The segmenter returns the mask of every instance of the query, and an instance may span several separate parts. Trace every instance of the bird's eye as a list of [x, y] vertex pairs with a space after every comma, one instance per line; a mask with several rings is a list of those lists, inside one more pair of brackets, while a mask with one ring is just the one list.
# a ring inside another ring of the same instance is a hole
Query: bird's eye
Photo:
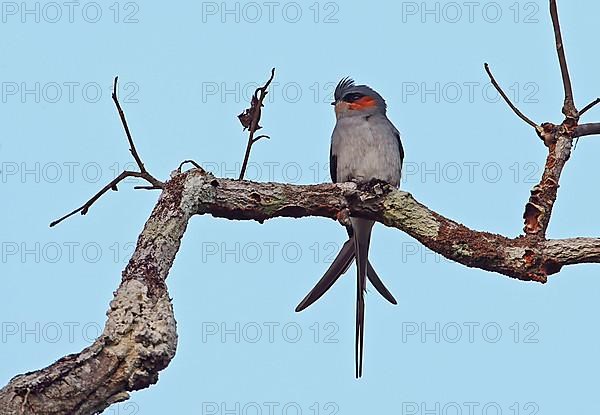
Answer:
[[346, 95], [345, 95], [343, 99], [343, 101], [351, 103], [356, 101], [364, 97], [366, 95], [359, 93], [350, 93]]

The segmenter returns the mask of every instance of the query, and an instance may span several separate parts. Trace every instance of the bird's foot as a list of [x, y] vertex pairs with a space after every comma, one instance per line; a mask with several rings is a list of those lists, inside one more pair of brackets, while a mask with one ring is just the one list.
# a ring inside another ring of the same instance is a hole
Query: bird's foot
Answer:
[[391, 185], [387, 182], [378, 178], [374, 178], [366, 182], [358, 183], [358, 187], [360, 190], [370, 192], [376, 195], [382, 195], [388, 193], [393, 189]]

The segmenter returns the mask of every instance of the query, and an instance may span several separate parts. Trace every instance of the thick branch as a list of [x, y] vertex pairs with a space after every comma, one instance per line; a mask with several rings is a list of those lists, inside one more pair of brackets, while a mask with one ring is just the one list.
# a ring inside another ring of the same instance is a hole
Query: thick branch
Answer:
[[545, 251], [547, 255], [553, 258], [559, 263], [563, 265], [568, 265], [584, 263], [600, 263], [600, 239], [596, 238], [570, 238], [572, 239], [552, 240], [545, 241]]
[[546, 123], [542, 124], [542, 131], [540, 135], [548, 148], [548, 155], [546, 160], [543, 174], [539, 184], [533, 188], [523, 216], [525, 222], [524, 233], [540, 238], [544, 238], [549, 224], [552, 211], [556, 199], [559, 186], [559, 182], [563, 169], [570, 157], [571, 153], [574, 130], [570, 128], [570, 124], [566, 122], [558, 126], [550, 123]]
[[158, 202], [138, 239], [136, 249], [122, 275], [122, 282], [115, 294], [107, 314], [108, 318], [102, 335], [90, 346], [79, 353], [64, 357], [47, 368], [14, 377], [0, 392], [0, 415], [45, 414], [93, 414], [101, 412], [113, 403], [125, 400], [129, 396], [127, 392], [142, 389], [157, 382], [159, 371], [166, 367], [175, 354], [177, 342], [176, 324], [165, 281], [180, 245], [180, 241], [187, 226], [189, 207], [182, 207], [183, 189], [181, 181], [172, 180]]
[[556, 0], [550, 0], [550, 12], [554, 30], [556, 46], [564, 90], [564, 102], [562, 111], [566, 118], [559, 126], [552, 123], [543, 123], [538, 133], [548, 148], [548, 153], [543, 174], [539, 184], [531, 190], [531, 194], [523, 215], [525, 223], [524, 232], [533, 238], [544, 239], [546, 234], [554, 204], [556, 200], [561, 174], [571, 154], [573, 139], [584, 136], [600, 133], [600, 123], [579, 125], [579, 117], [599, 103], [600, 99], [596, 99], [586, 106], [579, 113], [575, 107], [571, 82], [563, 42], [557, 9]]
[[598, 262], [600, 250], [600, 240], [594, 242], [585, 255], [572, 258], [576, 255], [563, 254], [557, 255], [556, 251], [547, 251], [547, 243], [553, 243], [552, 247], [569, 242], [538, 240], [526, 237], [508, 238], [500, 235], [472, 230], [433, 211], [416, 201], [409, 193], [388, 189], [385, 195], [378, 196], [358, 190], [353, 184], [292, 185], [271, 183], [257, 183], [216, 178], [191, 171], [185, 185], [197, 196], [195, 214], [205, 214], [232, 219], [263, 221], [275, 217], [293, 217], [320, 216], [335, 219], [347, 209], [354, 215], [366, 217], [404, 231], [435, 252], [466, 266], [492, 271], [523, 280], [546, 282], [547, 276], [558, 272], [563, 265], [585, 262]]
[[600, 135], [600, 123], [590, 123], [586, 124], [582, 124], [577, 126], [573, 135], [574, 138], [582, 137], [586, 136], [595, 135]]

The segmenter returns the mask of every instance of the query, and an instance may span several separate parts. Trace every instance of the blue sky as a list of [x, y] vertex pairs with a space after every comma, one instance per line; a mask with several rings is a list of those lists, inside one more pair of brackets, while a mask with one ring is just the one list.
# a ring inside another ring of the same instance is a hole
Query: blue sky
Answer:
[[[158, 194], [132, 190], [132, 180], [98, 202], [85, 217], [77, 216], [51, 230], [47, 225], [82, 202], [132, 162], [109, 92], [114, 75], [120, 76], [120, 95], [139, 151], [152, 174], [165, 180], [182, 159], [193, 158], [220, 176], [236, 177], [247, 139], [237, 119], [257, 84], [265, 81], [272, 66], [278, 71], [263, 116], [263, 132], [272, 138], [254, 146], [248, 179], [310, 183], [329, 181], [327, 162], [334, 117], [329, 103], [334, 83], [348, 75], [377, 89], [388, 101], [389, 115], [402, 134], [406, 157], [402, 187], [434, 210], [474, 228], [516, 237], [522, 230], [522, 213], [530, 190], [540, 177], [546, 150], [529, 126], [517, 119], [491, 89], [482, 64], [486, 62], [517, 105], [536, 122], [561, 121], [562, 89], [546, 1], [530, 2], [169, 2], [1, 3], [0, 28], [0, 177], [2, 226], [0, 272], [0, 384], [19, 373], [44, 367], [65, 354], [80, 351], [102, 330], [110, 298]], [[376, 225], [371, 248], [372, 262], [400, 303], [393, 308], [371, 290], [367, 296], [364, 379], [354, 380], [354, 278], [353, 269], [321, 301], [299, 315], [293, 311], [343, 243], [345, 232], [336, 222], [320, 218], [278, 219], [262, 224], [204, 217], [193, 217], [168, 280], [178, 324], [178, 353], [154, 387], [133, 394], [129, 402], [109, 408], [107, 414], [160, 414], [178, 411], [207, 415], [271, 413], [286, 414], [438, 413], [513, 414], [595, 413], [600, 407], [595, 397], [600, 359], [596, 320], [599, 285], [597, 265], [569, 266], [542, 286], [460, 266], [435, 255], [399, 231]], [[600, 236], [595, 187], [598, 145], [591, 137], [580, 142], [564, 172], [549, 232], [549, 237]], [[600, 15], [599, 3], [558, 1], [576, 102], [580, 108], [600, 94], [595, 37], [588, 35]], [[585, 115], [585, 121], [599, 121], [596, 109]]]

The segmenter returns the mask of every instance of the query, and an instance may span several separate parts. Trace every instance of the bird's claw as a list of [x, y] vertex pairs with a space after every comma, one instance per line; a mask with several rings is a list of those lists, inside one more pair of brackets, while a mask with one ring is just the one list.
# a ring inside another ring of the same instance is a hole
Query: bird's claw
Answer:
[[383, 180], [376, 178], [374, 178], [366, 182], [358, 183], [358, 188], [363, 191], [374, 193], [376, 195], [381, 195], [389, 192], [390, 188], [391, 187], [389, 183]]

